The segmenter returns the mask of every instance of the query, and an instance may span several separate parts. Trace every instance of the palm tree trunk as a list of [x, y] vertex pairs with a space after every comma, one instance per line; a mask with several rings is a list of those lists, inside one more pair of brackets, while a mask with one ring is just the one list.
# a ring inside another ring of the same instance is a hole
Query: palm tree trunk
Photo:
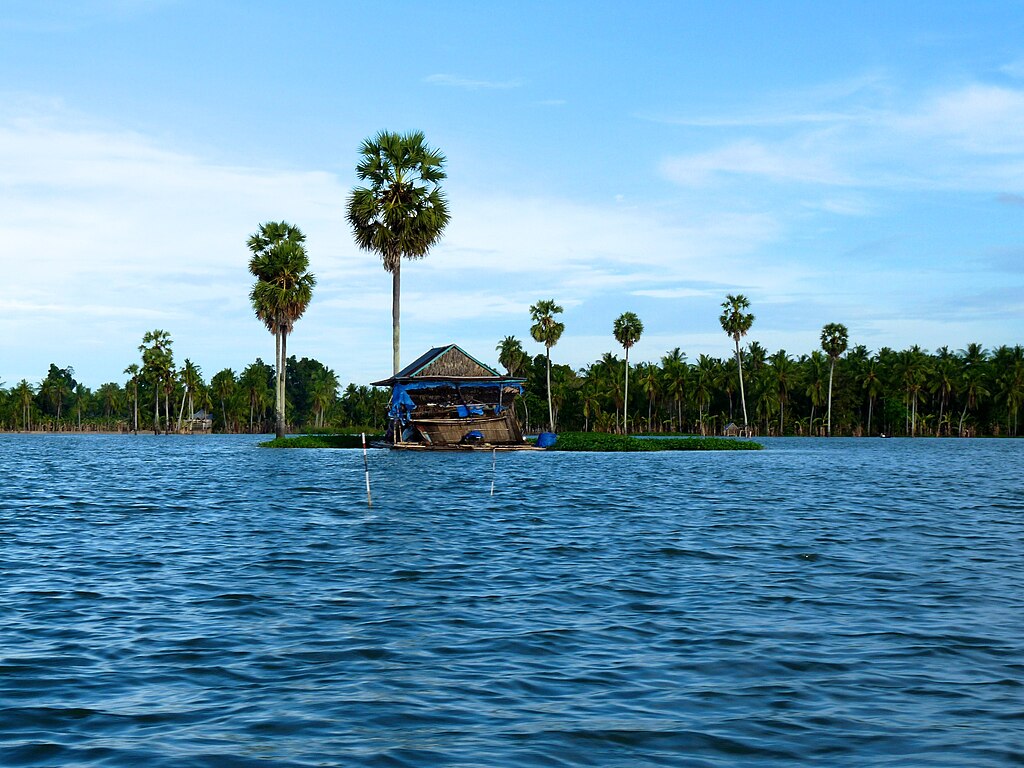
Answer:
[[154, 384], [154, 421], [153, 426], [155, 434], [159, 434], [160, 429], [159, 408], [159, 380], [158, 378]]
[[835, 362], [833, 361], [830, 370], [828, 397], [827, 424], [827, 436], [831, 438], [831, 414], [832, 394], [834, 366]]
[[737, 363], [738, 363], [739, 379], [744, 422], [744, 428], [746, 428], [748, 421], [743, 380], [742, 359], [738, 339], [735, 340]]
[[392, 273], [393, 279], [393, 298], [392, 314], [393, 336], [393, 371], [396, 375], [401, 370], [400, 358], [400, 259], [397, 259]]
[[628, 349], [626, 346], [625, 357], [625, 382], [624, 393], [623, 416], [623, 434], [628, 436], [628, 390], [629, 376]]
[[873, 398], [869, 397], [869, 409], [868, 413], [867, 434], [869, 437], [871, 434], [872, 411], [873, 403]]
[[179, 410], [179, 414], [177, 422], [177, 431], [180, 433], [182, 430], [182, 425], [183, 417], [187, 395], [187, 392], [183, 392], [180, 406]]
[[278, 399], [278, 403], [276, 417], [276, 426], [275, 433], [277, 438], [284, 438], [286, 420], [285, 405], [286, 348], [287, 332], [284, 326], [279, 327], [280, 345], [280, 358], [278, 368], [278, 379], [277, 383]]
[[551, 386], [550, 367], [550, 347], [546, 345], [546, 373], [547, 393], [549, 409], [549, 428], [551, 432], [555, 432], [554, 421]]

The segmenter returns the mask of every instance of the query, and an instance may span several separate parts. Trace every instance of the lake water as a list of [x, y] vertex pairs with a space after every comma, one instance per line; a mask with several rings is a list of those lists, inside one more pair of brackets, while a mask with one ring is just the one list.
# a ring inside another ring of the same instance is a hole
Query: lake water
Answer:
[[375, 506], [367, 510], [361, 453], [354, 451], [271, 451], [256, 448], [254, 437], [3, 436], [0, 444], [0, 766], [622, 766], [1000, 766], [1024, 764], [1024, 440], [768, 439], [762, 452], [619, 454], [499, 454], [492, 477], [492, 456], [369, 454]]

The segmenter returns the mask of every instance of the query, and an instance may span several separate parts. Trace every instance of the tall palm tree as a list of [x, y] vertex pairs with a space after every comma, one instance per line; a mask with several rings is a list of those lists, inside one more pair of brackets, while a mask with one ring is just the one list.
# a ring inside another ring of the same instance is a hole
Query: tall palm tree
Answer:
[[403, 134], [382, 131], [373, 138], [365, 140], [360, 149], [361, 158], [356, 167], [357, 178], [369, 186], [354, 188], [349, 198], [347, 218], [359, 248], [378, 253], [386, 271], [392, 274], [393, 370], [398, 374], [400, 367], [400, 270], [402, 258], [414, 259], [424, 257], [439, 240], [450, 218], [446, 199], [439, 185], [446, 175], [443, 169], [446, 157], [439, 151], [428, 146], [422, 131]]
[[275, 434], [279, 438], [284, 438], [286, 421], [286, 392], [287, 338], [308, 307], [317, 279], [308, 271], [309, 261], [303, 242], [304, 238], [297, 229], [282, 222], [261, 225], [259, 232], [249, 238], [249, 246], [253, 254], [248, 268], [257, 279], [250, 293], [250, 299], [256, 315], [276, 338]]
[[22, 379], [14, 390], [17, 398], [17, 402], [22, 406], [22, 428], [29, 432], [32, 426], [31, 415], [31, 409], [35, 392], [33, 387], [26, 379]]
[[728, 294], [725, 301], [721, 305], [724, 311], [720, 317], [720, 322], [723, 329], [735, 342], [735, 353], [738, 367], [740, 391], [744, 420], [744, 427], [746, 427], [748, 420], [743, 380], [742, 361], [739, 344], [740, 340], [750, 329], [755, 318], [753, 314], [745, 312], [750, 306], [749, 300], [742, 294], [736, 295]]
[[814, 350], [810, 356], [804, 359], [807, 386], [805, 392], [810, 399], [811, 405], [809, 424], [809, 433], [814, 435], [814, 415], [815, 409], [823, 404], [825, 398], [824, 387], [824, 365], [825, 359], [821, 352]]
[[641, 378], [639, 382], [648, 399], [648, 412], [647, 427], [648, 431], [654, 431], [652, 422], [653, 418], [653, 406], [656, 399], [661, 393], [663, 377], [661, 369], [655, 364], [647, 364], [643, 369]]
[[702, 436], [706, 435], [706, 430], [704, 422], [705, 409], [709, 409], [719, 367], [716, 360], [705, 354], [700, 354], [695, 367], [694, 376], [691, 388], [691, 393], [698, 405], [698, 422], [699, 430]]
[[829, 323], [823, 327], [820, 338], [822, 349], [827, 355], [830, 361], [828, 395], [827, 426], [827, 436], [831, 437], [831, 413], [834, 371], [837, 360], [846, 351], [848, 344], [848, 331], [845, 325], [837, 323]]
[[[167, 380], [171, 378], [174, 367], [171, 336], [168, 332], [160, 329], [156, 329], [144, 334], [142, 343], [138, 349], [142, 353], [143, 369], [153, 382], [154, 396], [154, 432], [159, 433], [160, 429], [160, 420], [159, 409], [161, 385]], [[165, 402], [165, 412], [167, 411]]]
[[133, 432], [138, 433], [138, 386], [140, 371], [139, 365], [132, 363], [122, 372], [130, 376], [127, 383], [133, 387]]
[[679, 432], [683, 432], [682, 403], [686, 390], [689, 369], [686, 360], [686, 355], [677, 346], [661, 358], [663, 375], [665, 379], [665, 394], [672, 397], [675, 405], [676, 427]]
[[552, 400], [550, 350], [559, 340], [564, 330], [564, 324], [557, 321], [554, 316], [563, 312], [563, 308], [556, 304], [554, 300], [541, 300], [530, 307], [531, 318], [534, 322], [530, 330], [531, 336], [535, 341], [544, 344], [546, 352], [546, 372], [547, 392], [549, 411], [549, 428], [552, 432], [556, 431]]
[[644, 329], [642, 322], [634, 312], [625, 312], [613, 322], [613, 334], [616, 339], [625, 350], [625, 379], [623, 417], [623, 434], [628, 434], [628, 400], [629, 366], [628, 358], [630, 349], [640, 338]]
[[779, 436], [785, 435], [785, 406], [788, 399], [789, 391], [794, 384], [796, 374], [792, 361], [785, 350], [781, 349], [769, 358], [773, 373], [780, 416], [779, 423]]
[[861, 386], [868, 398], [868, 407], [867, 433], [869, 436], [873, 433], [871, 427], [872, 421], [873, 403], [883, 391], [883, 382], [879, 369], [880, 363], [877, 356], [866, 364], [860, 375]]

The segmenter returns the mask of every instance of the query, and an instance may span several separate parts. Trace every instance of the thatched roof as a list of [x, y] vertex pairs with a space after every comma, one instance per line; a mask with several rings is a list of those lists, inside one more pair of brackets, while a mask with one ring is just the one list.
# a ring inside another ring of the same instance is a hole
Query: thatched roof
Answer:
[[373, 382], [373, 386], [392, 386], [396, 383], [438, 381], [473, 382], [509, 380], [507, 376], [502, 376], [498, 371], [478, 361], [455, 344], [432, 348], [393, 376], [385, 380]]

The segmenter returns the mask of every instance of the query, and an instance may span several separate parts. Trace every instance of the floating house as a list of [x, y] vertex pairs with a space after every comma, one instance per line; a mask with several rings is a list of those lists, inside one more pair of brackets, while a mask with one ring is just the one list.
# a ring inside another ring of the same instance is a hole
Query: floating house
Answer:
[[391, 378], [373, 383], [374, 386], [389, 386], [392, 390], [389, 412], [388, 442], [395, 448], [453, 450], [515, 450], [532, 448], [525, 441], [513, 409], [514, 399], [523, 393], [523, 380], [506, 376], [475, 359], [455, 344], [431, 349]]

